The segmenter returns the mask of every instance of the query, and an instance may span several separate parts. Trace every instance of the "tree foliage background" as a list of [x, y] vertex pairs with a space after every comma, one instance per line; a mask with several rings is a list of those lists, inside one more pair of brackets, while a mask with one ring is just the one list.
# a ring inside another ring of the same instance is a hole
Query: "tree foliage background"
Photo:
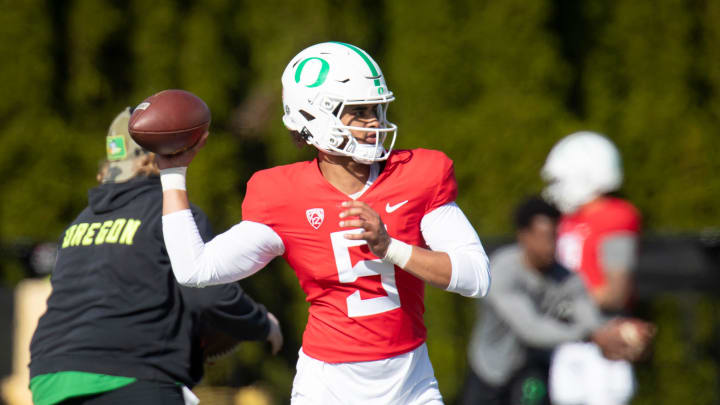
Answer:
[[[86, 203], [86, 190], [95, 184], [94, 174], [104, 154], [104, 133], [115, 113], [164, 88], [184, 88], [202, 97], [213, 110], [212, 137], [189, 171], [190, 198], [207, 212], [219, 231], [240, 220], [245, 181], [257, 169], [313, 157], [313, 150], [294, 148], [281, 123], [280, 76], [288, 60], [307, 45], [328, 40], [348, 41], [365, 49], [379, 62], [397, 99], [390, 108], [391, 119], [399, 125], [398, 147], [441, 148], [454, 160], [461, 192], [458, 202], [483, 238], [510, 233], [509, 208], [524, 195], [541, 190], [539, 170], [552, 144], [565, 134], [586, 128], [606, 133], [622, 150], [626, 174], [623, 193], [643, 211], [647, 232], [687, 232], [718, 225], [720, 214], [720, 149], [717, 135], [720, 111], [720, 2], [709, 0], [665, 0], [654, 2], [623, 0], [386, 1], [376, 0], [305, 0], [301, 2], [208, 0], [104, 1], [89, 0], [0, 2], [0, 79], [0, 244], [20, 240], [54, 240]], [[645, 313], [662, 326], [655, 357], [638, 370], [640, 389], [635, 404], [669, 404], [692, 398], [695, 404], [718, 403], [718, 365], [698, 351], [716, 341], [718, 302], [703, 296], [680, 300], [660, 297], [647, 306]], [[270, 357], [260, 344], [246, 344], [233, 361], [210, 371], [206, 382], [239, 385], [259, 382], [270, 388], [280, 402], [287, 401], [306, 315], [306, 303], [290, 268], [280, 261], [242, 284], [281, 318], [288, 341], [281, 357]], [[475, 302], [429, 288], [426, 302], [430, 352], [442, 392], [449, 403], [454, 401], [466, 372], [465, 348], [473, 317]], [[0, 258], [3, 279], [10, 285], [20, 277], [22, 264], [6, 255]], [[687, 312], [696, 318], [691, 329], [682, 327]]]

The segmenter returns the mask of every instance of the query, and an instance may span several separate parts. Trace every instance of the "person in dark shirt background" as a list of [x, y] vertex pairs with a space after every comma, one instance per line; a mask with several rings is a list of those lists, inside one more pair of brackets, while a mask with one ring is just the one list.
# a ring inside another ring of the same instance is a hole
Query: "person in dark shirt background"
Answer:
[[[261, 305], [256, 303], [235, 283], [198, 289], [180, 287], [175, 281], [163, 240], [161, 220], [162, 192], [154, 156], [137, 145], [128, 134], [127, 127], [131, 112], [128, 107], [114, 119], [106, 136], [107, 160], [97, 177], [100, 185], [89, 191], [88, 205], [64, 232], [60, 239], [56, 265], [51, 278], [52, 292], [47, 302], [47, 311], [40, 319], [31, 343], [30, 387], [35, 405], [70, 404], [171, 404], [198, 403], [189, 388], [201, 380], [203, 370], [203, 356], [199, 331], [201, 327], [212, 328], [238, 340], [269, 340], [274, 354], [282, 347], [282, 336], [277, 319]], [[206, 215], [193, 205], [192, 210], [203, 238], [208, 239], [212, 236]]]

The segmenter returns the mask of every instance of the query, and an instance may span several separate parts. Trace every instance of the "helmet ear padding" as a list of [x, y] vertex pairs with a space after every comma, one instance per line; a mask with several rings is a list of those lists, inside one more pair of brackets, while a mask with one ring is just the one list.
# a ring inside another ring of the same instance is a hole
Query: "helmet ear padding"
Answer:
[[[390, 144], [394, 145], [398, 127], [387, 121], [384, 107], [395, 99], [393, 93], [388, 90], [382, 73], [376, 62], [364, 51], [352, 45], [336, 42], [328, 42], [314, 45], [302, 51], [289, 62], [282, 76], [284, 112], [283, 122], [290, 131], [296, 131], [304, 141], [327, 153], [335, 155], [349, 156], [362, 163], [370, 163], [387, 159], [393, 147], [385, 148], [384, 142], [388, 135], [392, 135]], [[379, 128], [350, 127], [342, 123], [340, 116], [346, 105], [378, 104], [378, 112]], [[376, 144], [369, 147], [361, 146], [352, 135], [352, 131], [375, 133]]]

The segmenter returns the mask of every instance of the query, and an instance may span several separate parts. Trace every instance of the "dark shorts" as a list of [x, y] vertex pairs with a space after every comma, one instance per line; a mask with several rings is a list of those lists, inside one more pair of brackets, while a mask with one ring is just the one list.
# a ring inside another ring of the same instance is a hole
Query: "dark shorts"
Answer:
[[184, 405], [181, 387], [175, 384], [139, 380], [131, 384], [114, 390], [99, 394], [70, 398], [57, 405], [119, 405], [123, 404], [144, 405]]
[[546, 368], [540, 367], [536, 368], [527, 368], [519, 371], [504, 386], [493, 386], [485, 382], [470, 369], [458, 402], [459, 405], [549, 405], [548, 386], [548, 373]]

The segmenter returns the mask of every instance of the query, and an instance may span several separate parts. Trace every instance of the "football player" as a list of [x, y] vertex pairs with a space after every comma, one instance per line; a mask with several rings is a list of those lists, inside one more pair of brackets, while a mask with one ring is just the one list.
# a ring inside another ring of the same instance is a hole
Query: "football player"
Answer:
[[[557, 254], [559, 262], [580, 274], [596, 304], [608, 318], [627, 312], [633, 288], [633, 270], [637, 261], [637, 248], [640, 229], [640, 217], [633, 204], [608, 194], [621, 188], [623, 176], [620, 154], [614, 144], [605, 135], [584, 131], [571, 134], [559, 141], [551, 150], [541, 173], [548, 185], [544, 192], [545, 197], [556, 204], [563, 214], [558, 230]], [[633, 392], [633, 379], [629, 363], [605, 361], [594, 344], [577, 344], [564, 346], [556, 354], [556, 375], [574, 376], [577, 380], [571, 378], [555, 379], [559, 383], [550, 387], [556, 392], [556, 403], [589, 403], [620, 404], [628, 402]], [[632, 326], [627, 326], [627, 337], [641, 352], [652, 337], [654, 328], [651, 324], [637, 322]], [[578, 364], [585, 364], [585, 373], [577, 372]], [[563, 363], [576, 370], [564, 373]], [[581, 401], [576, 397], [588, 397]]]
[[620, 156], [615, 146], [604, 136], [590, 132], [578, 132], [565, 137], [552, 149], [542, 170], [542, 176], [549, 184], [545, 191], [545, 196], [557, 205], [564, 215], [559, 228], [558, 251], [559, 261], [580, 273], [595, 301], [607, 313], [618, 313], [626, 309], [632, 290], [632, 271], [637, 260], [637, 242], [640, 229], [640, 217], [635, 207], [627, 201], [607, 195], [621, 187], [623, 176]]
[[206, 139], [181, 156], [160, 157], [164, 195], [164, 233], [177, 279], [184, 285], [197, 286], [224, 283], [250, 276], [278, 256], [282, 256], [294, 270], [311, 306], [292, 390], [292, 404], [380, 403], [435, 404], [443, 403], [425, 345], [426, 331], [423, 321], [425, 283], [469, 297], [482, 297], [489, 289], [488, 260], [478, 236], [455, 201], [457, 190], [452, 161], [441, 152], [423, 149], [393, 150], [398, 128], [386, 119], [387, 108], [394, 98], [377, 63], [363, 50], [350, 44], [329, 42], [313, 45], [292, 58], [282, 76], [284, 116], [282, 121], [294, 137], [318, 149], [317, 159], [259, 171], [249, 180], [243, 206], [243, 221], [205, 244], [199, 236], [187, 205], [184, 174], [187, 166]]

